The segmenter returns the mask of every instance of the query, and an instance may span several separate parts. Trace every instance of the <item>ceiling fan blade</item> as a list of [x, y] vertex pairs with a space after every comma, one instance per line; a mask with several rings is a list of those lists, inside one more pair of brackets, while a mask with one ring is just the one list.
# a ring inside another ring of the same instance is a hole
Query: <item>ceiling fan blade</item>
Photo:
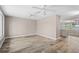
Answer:
[[35, 13], [30, 15], [31, 16], [35, 16], [39, 14], [40, 13], [42, 12], [40, 11], [39, 11]]
[[31, 7], [33, 8], [43, 10], [43, 8], [35, 7]]
[[38, 14], [42, 11], [39, 11], [34, 14]]
[[54, 10], [43, 8], [35, 7], [31, 7], [33, 8], [41, 10], [44, 10], [52, 12], [52, 11], [57, 12]]

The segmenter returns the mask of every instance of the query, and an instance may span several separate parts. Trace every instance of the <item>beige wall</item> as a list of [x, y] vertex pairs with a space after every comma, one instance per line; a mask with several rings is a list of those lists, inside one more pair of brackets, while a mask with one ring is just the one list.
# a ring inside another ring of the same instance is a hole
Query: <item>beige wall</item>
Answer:
[[60, 30], [59, 24], [60, 26], [59, 22], [60, 24], [59, 20], [60, 22], [59, 17], [60, 16], [53, 16], [41, 19], [42, 20], [39, 20], [35, 21], [37, 20], [32, 20], [24, 19], [13, 17], [7, 16], [6, 19], [5, 24], [6, 22], [5, 28], [6, 26], [5, 30], [6, 34], [5, 32], [6, 36], [7, 37], [11, 37], [24, 36], [35, 34], [37, 34], [48, 38], [55, 39], [59, 36], [60, 31], [59, 28]]
[[5, 27], [5, 33], [6, 37], [12, 37], [23, 36], [27, 35], [25, 36], [35, 34], [36, 30], [36, 21], [35, 20], [23, 19], [14, 17], [6, 16], [5, 20], [6, 18], [5, 22], [6, 26], [5, 24], [6, 29]]
[[[60, 28], [59, 25], [60, 25], [59, 22], [59, 16], [50, 16], [52, 17], [48, 17], [37, 21], [37, 34], [47, 37], [52, 39], [56, 39], [57, 36], [60, 36], [58, 35], [60, 31], [59, 28]], [[57, 27], [58, 27], [58, 28], [57, 29]], [[56, 34], [57, 34], [57, 35], [56, 36]]]

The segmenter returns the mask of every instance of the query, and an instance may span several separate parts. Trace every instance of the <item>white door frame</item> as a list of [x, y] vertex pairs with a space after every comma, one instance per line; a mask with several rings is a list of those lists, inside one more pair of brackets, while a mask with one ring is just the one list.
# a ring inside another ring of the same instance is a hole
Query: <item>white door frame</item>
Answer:
[[5, 26], [4, 15], [2, 14], [0, 14], [2, 17], [2, 38], [1, 39], [3, 40], [0, 40], [0, 48], [1, 48], [3, 43], [5, 39], [5, 32], [4, 27], [5, 29], [4, 24]]

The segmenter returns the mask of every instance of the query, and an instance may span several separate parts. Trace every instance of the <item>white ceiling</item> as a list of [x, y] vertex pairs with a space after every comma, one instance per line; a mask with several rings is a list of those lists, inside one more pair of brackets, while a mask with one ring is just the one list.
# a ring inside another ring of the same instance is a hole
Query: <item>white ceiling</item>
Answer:
[[[38, 19], [50, 16], [55, 15], [60, 15], [62, 19], [66, 19], [79, 14], [79, 5], [46, 5], [45, 10], [43, 5], [2, 5], [1, 7], [5, 15], [9, 16], [13, 16], [17, 17], [26, 18], [34, 19]], [[45, 11], [45, 15], [44, 13]]]

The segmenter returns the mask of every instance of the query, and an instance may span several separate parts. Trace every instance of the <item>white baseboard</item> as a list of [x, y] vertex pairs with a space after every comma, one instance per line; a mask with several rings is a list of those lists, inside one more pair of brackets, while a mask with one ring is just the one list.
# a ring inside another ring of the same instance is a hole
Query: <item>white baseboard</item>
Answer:
[[37, 34], [37, 35], [45, 37], [51, 39], [56, 40], [57, 38], [56, 37], [52, 37], [41, 34]]
[[27, 36], [38, 35], [44, 37], [55, 40], [60, 39], [60, 37], [55, 38], [57, 37], [51, 37], [46, 35], [35, 33], [34, 34], [30, 34], [24, 35], [20, 35], [16, 36], [18, 35], [15, 36], [5, 37], [5, 39], [10, 38], [22, 37]]
[[34, 34], [30, 34], [24, 35], [19, 35], [13, 36], [5, 37], [6, 39], [9, 38], [13, 38], [20, 37], [29, 36], [36, 35], [35, 32]]

